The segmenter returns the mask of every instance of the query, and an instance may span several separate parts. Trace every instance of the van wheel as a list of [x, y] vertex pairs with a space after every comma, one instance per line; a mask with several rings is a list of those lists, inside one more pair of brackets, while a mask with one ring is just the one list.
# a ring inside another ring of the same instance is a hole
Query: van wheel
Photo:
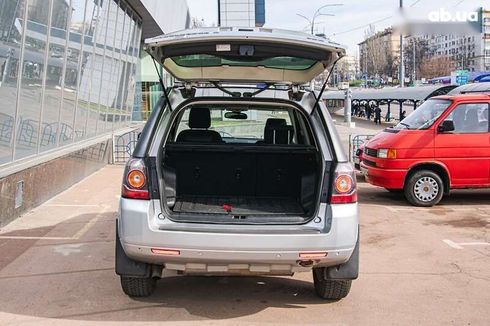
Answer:
[[313, 271], [313, 276], [315, 292], [320, 298], [328, 300], [339, 300], [345, 297], [349, 294], [351, 286], [352, 280], [331, 280], [325, 278], [325, 268], [314, 268]]
[[145, 278], [139, 278], [133, 277], [121, 276], [120, 279], [122, 288], [125, 294], [132, 297], [145, 297], [149, 296], [154, 292], [156, 285], [156, 279], [151, 277]]
[[414, 206], [427, 207], [433, 206], [440, 202], [444, 193], [444, 185], [440, 176], [435, 172], [428, 170], [422, 170], [416, 172], [410, 176], [404, 188], [404, 193], [407, 200]]

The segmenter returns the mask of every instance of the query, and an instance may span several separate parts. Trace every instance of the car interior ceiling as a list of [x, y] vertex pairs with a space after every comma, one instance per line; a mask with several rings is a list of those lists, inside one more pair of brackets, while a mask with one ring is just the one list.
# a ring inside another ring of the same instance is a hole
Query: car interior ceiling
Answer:
[[211, 125], [211, 109], [204, 107], [193, 107], [189, 109], [188, 128], [177, 133], [177, 125], [182, 122], [182, 113], [174, 124], [169, 139], [176, 139], [165, 144], [163, 164], [166, 204], [176, 213], [190, 212], [205, 214], [226, 214], [230, 212], [223, 210], [223, 205], [229, 205], [235, 214], [250, 215], [284, 215], [307, 216], [313, 213], [321, 165], [318, 152], [310, 144], [315, 143], [310, 139], [304, 139], [312, 136], [310, 130], [303, 130], [307, 123], [299, 121], [301, 114], [290, 119], [294, 125], [288, 125], [286, 119], [277, 117], [268, 117], [263, 128], [263, 138], [250, 143], [227, 143], [218, 132], [209, 129]]

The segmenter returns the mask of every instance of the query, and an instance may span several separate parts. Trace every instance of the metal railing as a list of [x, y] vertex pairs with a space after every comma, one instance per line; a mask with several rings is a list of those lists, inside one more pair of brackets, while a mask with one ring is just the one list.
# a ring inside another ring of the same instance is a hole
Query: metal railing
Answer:
[[137, 129], [120, 135], [113, 135], [113, 164], [125, 164], [131, 156], [136, 146], [140, 131], [141, 130]]
[[352, 162], [356, 152], [359, 147], [368, 140], [374, 136], [375, 135], [359, 134], [353, 134], [349, 135], [349, 161]]

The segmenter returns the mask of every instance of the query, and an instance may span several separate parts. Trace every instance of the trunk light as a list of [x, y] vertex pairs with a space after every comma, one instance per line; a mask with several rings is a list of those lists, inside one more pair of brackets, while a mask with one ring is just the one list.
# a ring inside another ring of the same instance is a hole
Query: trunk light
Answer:
[[179, 250], [171, 249], [153, 248], [151, 250], [152, 253], [160, 255], [173, 256], [178, 256], [180, 255], [180, 251]]

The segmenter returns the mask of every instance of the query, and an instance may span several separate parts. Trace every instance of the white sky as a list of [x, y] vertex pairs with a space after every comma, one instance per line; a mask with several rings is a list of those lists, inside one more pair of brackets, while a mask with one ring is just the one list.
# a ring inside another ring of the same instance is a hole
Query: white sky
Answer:
[[[395, 23], [393, 18], [384, 19], [398, 13], [399, 0], [265, 0], [266, 6], [266, 20], [265, 27], [272, 27], [307, 31], [308, 22], [296, 14], [301, 14], [310, 18], [318, 8], [327, 4], [343, 4], [343, 5], [323, 9], [322, 13], [336, 14], [332, 16], [324, 16], [318, 17], [315, 24], [317, 33], [324, 33], [335, 41], [347, 45], [347, 52], [352, 55], [357, 55], [357, 44], [362, 40], [368, 24], [373, 22], [377, 32]], [[425, 15], [427, 11], [437, 10], [444, 8], [449, 11], [472, 11], [478, 8], [489, 4], [489, 0], [404, 0], [404, 6], [417, 10], [420, 15]], [[187, 0], [191, 16], [204, 20], [207, 25], [217, 25], [217, 0]]]

